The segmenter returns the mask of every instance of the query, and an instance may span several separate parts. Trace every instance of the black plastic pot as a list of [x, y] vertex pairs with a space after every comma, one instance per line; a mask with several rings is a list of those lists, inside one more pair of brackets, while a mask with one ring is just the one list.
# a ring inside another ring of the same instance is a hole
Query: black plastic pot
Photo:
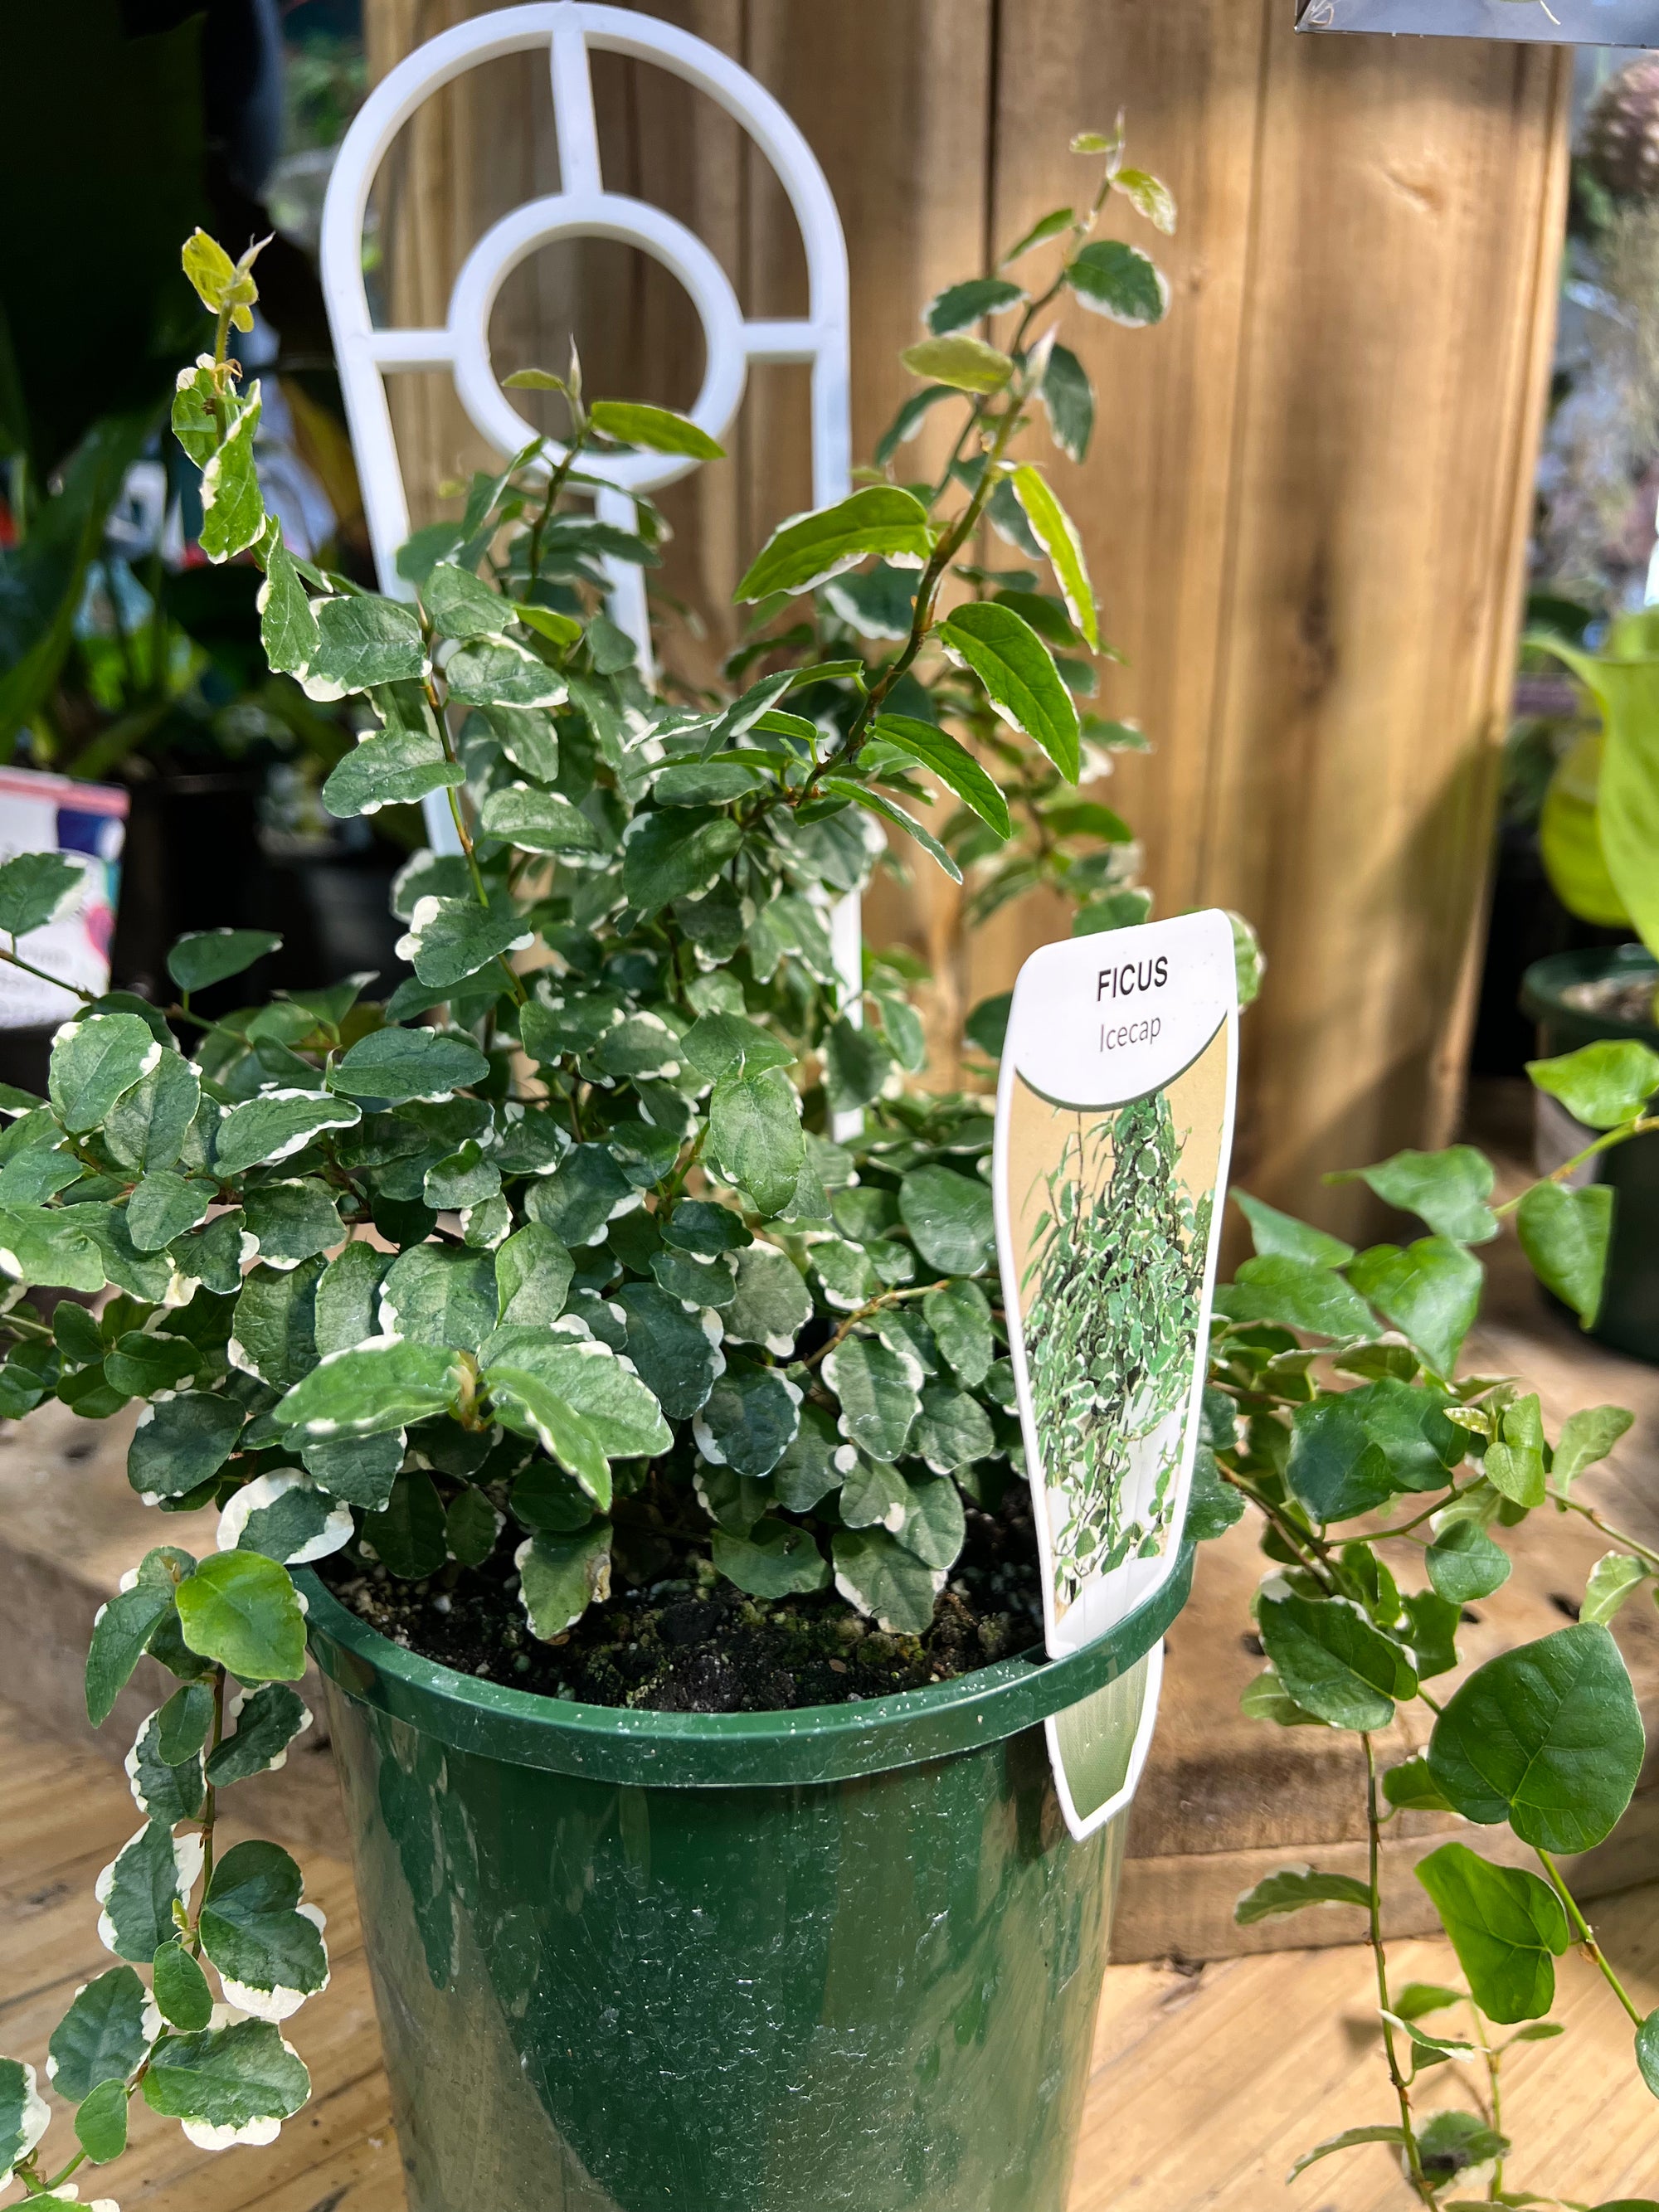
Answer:
[[[1596, 1172], [1615, 1192], [1612, 1240], [1603, 1300], [1591, 1334], [1612, 1348], [1659, 1364], [1659, 1133], [1613, 1148], [1595, 1164]], [[1616, 978], [1646, 977], [1659, 988], [1659, 967], [1640, 945], [1626, 945], [1610, 951], [1564, 952], [1538, 962], [1526, 972], [1521, 1005], [1537, 1023], [1540, 1054], [1546, 1058], [1568, 1053], [1602, 1039], [1636, 1039], [1659, 1051], [1659, 1028], [1650, 1020], [1632, 1023], [1568, 1003], [1563, 994], [1574, 984]], [[1548, 1171], [1592, 1139], [1595, 1133], [1573, 1122], [1559, 1103], [1540, 1092], [1537, 1097], [1538, 1165]]]

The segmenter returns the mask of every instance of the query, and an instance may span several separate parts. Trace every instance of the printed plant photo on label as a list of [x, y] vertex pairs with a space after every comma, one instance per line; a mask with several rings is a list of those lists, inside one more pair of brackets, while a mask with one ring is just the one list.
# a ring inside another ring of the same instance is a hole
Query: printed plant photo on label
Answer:
[[1056, 1618], [1064, 1616], [1089, 1578], [1164, 1553], [1175, 1523], [1212, 1227], [1230, 1047], [1224, 1022], [1194, 1062], [1162, 1089], [1107, 1109], [1045, 1097], [1022, 1073], [1013, 1085], [1010, 1192], [1029, 1382], [1051, 1534]]

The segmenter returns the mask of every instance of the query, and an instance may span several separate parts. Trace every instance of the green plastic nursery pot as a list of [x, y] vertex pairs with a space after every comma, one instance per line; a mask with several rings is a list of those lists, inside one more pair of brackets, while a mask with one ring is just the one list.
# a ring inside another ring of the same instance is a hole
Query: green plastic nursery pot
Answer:
[[[1611, 1243], [1601, 1310], [1589, 1334], [1616, 1350], [1659, 1364], [1659, 1134], [1649, 1134], [1618, 1146], [1601, 1157], [1595, 1170], [1615, 1191]], [[1567, 1002], [1561, 994], [1575, 983], [1644, 975], [1659, 984], [1659, 968], [1640, 945], [1564, 952], [1535, 963], [1525, 974], [1522, 1007], [1538, 1022], [1540, 1055], [1564, 1054], [1604, 1038], [1634, 1038], [1659, 1051], [1659, 1027], [1585, 1011]], [[1597, 1133], [1572, 1121], [1558, 1103], [1539, 1093], [1539, 1167], [1553, 1168]]]
[[350, 1822], [360, 1900], [412, 2212], [1063, 2212], [1080, 2120], [1126, 1815], [1074, 1844], [1060, 1816], [1042, 1722], [1099, 1692], [1129, 1775], [1151, 1650], [1187, 1597], [1191, 1549], [1167, 1586], [1110, 1637], [1060, 1661], [1012, 1659], [939, 1686], [866, 1702], [775, 1713], [671, 1715], [565, 1703], [459, 1675], [383, 1639], [301, 1573]]

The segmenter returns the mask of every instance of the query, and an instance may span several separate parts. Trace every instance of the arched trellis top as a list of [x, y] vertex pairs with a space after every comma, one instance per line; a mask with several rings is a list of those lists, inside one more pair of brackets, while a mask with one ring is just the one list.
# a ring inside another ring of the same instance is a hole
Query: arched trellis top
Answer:
[[[707, 369], [690, 416], [712, 438], [723, 439], [738, 411], [751, 362], [810, 364], [814, 504], [834, 504], [850, 490], [850, 386], [848, 261], [842, 227], [829, 183], [802, 133], [769, 91], [717, 48], [660, 20], [586, 0], [544, 0], [464, 21], [410, 53], [368, 95], [341, 145], [325, 201], [320, 243], [321, 276], [379, 580], [388, 595], [413, 596], [395, 561], [410, 530], [409, 501], [393, 432], [385, 379], [396, 372], [447, 370], [473, 428], [505, 459], [538, 435], [507, 396], [490, 360], [488, 325], [495, 300], [509, 273], [541, 246], [565, 237], [600, 237], [636, 246], [663, 264], [686, 287], [704, 328]], [[362, 238], [370, 192], [397, 133], [441, 87], [490, 59], [543, 49], [548, 52], [562, 189], [513, 210], [475, 243], [453, 283], [445, 323], [438, 328], [377, 327], [371, 316], [362, 266]], [[799, 224], [808, 276], [808, 313], [802, 319], [746, 319], [728, 276], [704, 243], [666, 211], [604, 186], [589, 55], [597, 49], [660, 66], [713, 99], [744, 130], [777, 174]], [[641, 453], [584, 457], [584, 471], [608, 480], [594, 501], [600, 518], [634, 526], [633, 495], [661, 489], [697, 465], [689, 458]], [[638, 567], [607, 561], [611, 611], [649, 669], [650, 643], [643, 577]], [[856, 1021], [862, 976], [859, 901], [852, 896], [836, 906], [831, 930], [845, 1002]], [[436, 793], [426, 804], [428, 834], [435, 850], [459, 849], [445, 798]], [[857, 1127], [857, 1115], [837, 1117], [837, 1135]], [[543, 453], [556, 460], [562, 449], [550, 439]]]
[[[409, 530], [408, 501], [395, 444], [384, 380], [398, 371], [448, 370], [473, 428], [505, 458], [537, 435], [503, 390], [489, 359], [489, 319], [500, 289], [514, 268], [544, 244], [565, 237], [601, 237], [635, 246], [665, 264], [684, 284], [703, 323], [707, 368], [691, 417], [714, 438], [724, 437], [741, 402], [751, 362], [810, 364], [815, 503], [826, 504], [847, 495], [850, 465], [848, 266], [842, 228], [827, 181], [804, 137], [775, 98], [714, 46], [659, 20], [581, 0], [547, 0], [471, 20], [434, 38], [398, 64], [369, 95], [348, 132], [331, 178], [321, 230], [321, 272], [381, 588], [407, 593], [394, 558]], [[440, 328], [376, 327], [371, 317], [362, 265], [362, 240], [369, 195], [384, 158], [399, 131], [434, 92], [483, 62], [545, 46], [549, 54], [562, 190], [516, 208], [477, 241], [453, 286], [447, 319]], [[714, 100], [746, 131], [778, 175], [799, 223], [808, 275], [809, 309], [805, 319], [745, 319], [728, 277], [703, 242], [664, 210], [604, 186], [588, 58], [593, 49], [630, 56], [665, 69]], [[638, 454], [583, 460], [621, 495], [659, 489], [696, 465], [684, 457]], [[643, 609], [623, 603], [626, 627], [643, 648]]]

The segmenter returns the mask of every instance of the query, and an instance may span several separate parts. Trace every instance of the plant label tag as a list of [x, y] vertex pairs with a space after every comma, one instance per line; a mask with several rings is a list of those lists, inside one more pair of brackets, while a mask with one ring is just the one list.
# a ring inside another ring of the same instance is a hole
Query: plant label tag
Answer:
[[[1224, 913], [1213, 910], [1047, 945], [1024, 963], [1012, 994], [998, 1094], [993, 1186], [1003, 1297], [1041, 1559], [1048, 1650], [1056, 1658], [1097, 1641], [1152, 1595], [1176, 1568], [1198, 1437], [1206, 1345], [1234, 1117], [1238, 999], [1231, 927]], [[1156, 1705], [1158, 1667], [1146, 1662], [1048, 1727], [1057, 1783], [1073, 1833], [1087, 1834], [1127, 1801]]]

